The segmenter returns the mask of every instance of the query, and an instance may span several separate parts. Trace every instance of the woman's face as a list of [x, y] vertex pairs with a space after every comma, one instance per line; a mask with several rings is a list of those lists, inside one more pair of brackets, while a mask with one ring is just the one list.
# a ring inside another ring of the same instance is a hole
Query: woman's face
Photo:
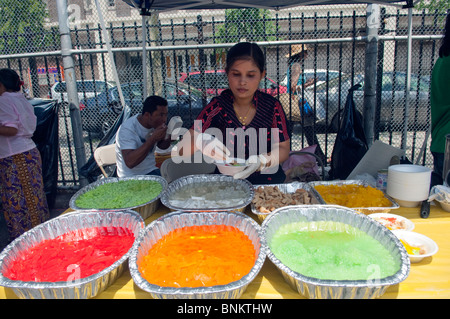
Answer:
[[229, 69], [227, 74], [228, 78], [229, 86], [235, 98], [241, 99], [246, 98], [252, 98], [256, 90], [258, 89], [260, 81], [265, 77], [265, 71], [261, 72], [255, 63], [251, 60], [236, 60], [233, 64]]

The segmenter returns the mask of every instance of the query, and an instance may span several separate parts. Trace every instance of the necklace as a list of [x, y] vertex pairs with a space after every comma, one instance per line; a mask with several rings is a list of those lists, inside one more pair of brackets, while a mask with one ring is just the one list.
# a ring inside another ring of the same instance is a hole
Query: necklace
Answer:
[[235, 104], [233, 102], [233, 107], [236, 114], [238, 118], [240, 123], [244, 126], [246, 126], [246, 122], [247, 116], [251, 108], [251, 105], [249, 106], [245, 115], [246, 116], [240, 116], [237, 111]]

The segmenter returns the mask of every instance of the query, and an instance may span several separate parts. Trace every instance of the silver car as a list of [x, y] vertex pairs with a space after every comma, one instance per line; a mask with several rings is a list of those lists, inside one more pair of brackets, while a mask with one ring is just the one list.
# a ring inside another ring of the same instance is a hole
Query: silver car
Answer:
[[[333, 79], [328, 82], [314, 86], [314, 84], [304, 91], [305, 97], [312, 107], [316, 106], [316, 124], [319, 126], [327, 126], [330, 132], [336, 132], [338, 127], [339, 119], [343, 112], [347, 98], [348, 91], [353, 85], [360, 84], [361, 86], [358, 90], [353, 92], [353, 99], [357, 109], [361, 114], [363, 113], [364, 87], [364, 76], [360, 74], [355, 75], [352, 82], [351, 75], [347, 74]], [[378, 131], [390, 130], [395, 131], [401, 130], [405, 117], [404, 112], [405, 108], [406, 90], [406, 72], [386, 72], [382, 74], [381, 85], [381, 90], [377, 90], [377, 104], [375, 118], [375, 126]], [[428, 128], [430, 121], [430, 105], [429, 101], [430, 81], [430, 76], [419, 76], [415, 74], [411, 74], [411, 84], [409, 106], [409, 126], [425, 130]]]

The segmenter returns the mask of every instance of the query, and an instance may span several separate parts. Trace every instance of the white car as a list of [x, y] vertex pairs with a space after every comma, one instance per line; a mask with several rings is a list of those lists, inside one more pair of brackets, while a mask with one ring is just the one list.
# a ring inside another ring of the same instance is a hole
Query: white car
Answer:
[[[80, 101], [84, 99], [93, 97], [115, 86], [113, 82], [107, 82], [99, 80], [86, 80], [82, 81], [76, 81], [77, 87], [78, 97]], [[51, 88], [49, 98], [56, 100], [60, 103], [67, 102], [68, 98], [66, 88], [66, 82], [56, 82]]]
[[[311, 78], [317, 77], [316, 86], [326, 82], [327, 78], [327, 74], [328, 75], [328, 79], [331, 80], [339, 76], [340, 72], [339, 71], [322, 69], [305, 69], [303, 73], [305, 75], [306, 81], [307, 81]], [[284, 78], [280, 83], [281, 85], [286, 86], [287, 86], [287, 75], [285, 74]]]

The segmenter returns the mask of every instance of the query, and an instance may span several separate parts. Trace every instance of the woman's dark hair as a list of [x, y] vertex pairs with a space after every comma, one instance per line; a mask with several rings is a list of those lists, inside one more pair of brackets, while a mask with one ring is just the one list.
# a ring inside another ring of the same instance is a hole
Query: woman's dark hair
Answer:
[[450, 12], [447, 16], [445, 26], [444, 33], [444, 37], [442, 41], [442, 44], [439, 50], [439, 56], [442, 58], [450, 55]]
[[146, 98], [143, 104], [142, 114], [148, 112], [151, 114], [155, 111], [156, 111], [158, 106], [167, 106], [168, 104], [167, 100], [159, 96], [155, 96], [157, 95], [153, 96], [150, 96]]
[[240, 60], [253, 60], [262, 73], [265, 69], [265, 57], [263, 52], [259, 46], [255, 43], [245, 42], [240, 42], [230, 48], [227, 54], [225, 71], [228, 73], [229, 69], [235, 61]]
[[14, 70], [6, 68], [2, 68], [4, 69], [0, 69], [0, 81], [5, 87], [7, 91], [13, 91], [15, 92], [20, 91], [20, 86], [21, 88], [22, 82], [18, 74]]

